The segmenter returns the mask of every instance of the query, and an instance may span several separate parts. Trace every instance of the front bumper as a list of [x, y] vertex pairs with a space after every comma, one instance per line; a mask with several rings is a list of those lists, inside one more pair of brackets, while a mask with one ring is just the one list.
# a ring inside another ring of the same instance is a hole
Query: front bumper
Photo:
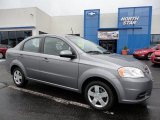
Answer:
[[152, 63], [160, 64], [160, 58], [158, 57], [159, 58], [155, 57], [152, 57], [151, 59]]
[[139, 103], [144, 101], [150, 97], [152, 90], [152, 83], [153, 85], [151, 78], [150, 79], [146, 77], [144, 78], [140, 78], [134, 79], [130, 78], [124, 79], [121, 81], [121, 83], [123, 87], [123, 95], [122, 95], [120, 100], [118, 101], [121, 103]]

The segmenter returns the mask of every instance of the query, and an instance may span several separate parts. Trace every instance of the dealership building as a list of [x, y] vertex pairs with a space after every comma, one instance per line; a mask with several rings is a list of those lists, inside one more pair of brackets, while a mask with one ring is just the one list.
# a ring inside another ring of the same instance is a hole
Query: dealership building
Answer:
[[33, 35], [46, 34], [44, 33], [53, 34], [75, 34], [85, 38], [94, 42], [115, 53], [121, 53], [121, 51], [125, 46], [129, 48], [131, 55], [134, 50], [141, 48], [148, 47], [152, 44], [160, 43], [160, 9], [153, 9], [152, 6], [143, 6], [141, 7], [131, 7], [119, 8], [117, 13], [105, 13], [101, 14], [101, 9], [91, 9], [82, 11], [83, 15], [58, 16], [51, 16], [44, 12], [38, 8], [34, 7], [28, 8], [6, 9], [0, 9], [0, 44], [7, 44], [11, 46], [15, 46], [17, 44], [25, 38]]

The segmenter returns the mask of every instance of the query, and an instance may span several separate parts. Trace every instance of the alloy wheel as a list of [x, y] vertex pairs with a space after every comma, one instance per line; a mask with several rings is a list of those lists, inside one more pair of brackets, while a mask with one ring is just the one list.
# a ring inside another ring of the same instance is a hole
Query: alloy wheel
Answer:
[[104, 88], [105, 87], [103, 87], [99, 85], [93, 85], [95, 86], [91, 86], [88, 90], [88, 97], [89, 101], [92, 105], [96, 107], [101, 108], [107, 105], [109, 101], [109, 96], [107, 92]]
[[23, 80], [21, 72], [19, 70], [15, 70], [17, 71], [14, 71], [14, 76], [13, 77], [16, 84], [19, 85], [22, 83], [22, 78]]

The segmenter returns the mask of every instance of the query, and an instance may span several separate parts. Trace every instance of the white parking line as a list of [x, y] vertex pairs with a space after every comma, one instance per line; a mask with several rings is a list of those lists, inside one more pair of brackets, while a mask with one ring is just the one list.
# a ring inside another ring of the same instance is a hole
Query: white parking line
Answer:
[[[11, 86], [7, 86], [10, 88], [21, 91], [27, 93], [38, 96], [48, 99], [53, 100], [53, 101], [67, 105], [73, 105], [85, 108], [90, 109], [91, 109], [90, 106], [82, 103], [74, 102], [76, 101], [66, 100], [61, 98], [55, 97], [45, 94], [38, 92], [33, 91], [21, 88], [19, 88], [15, 86], [9, 85]], [[112, 115], [114, 115], [114, 112], [105, 111], [104, 113]]]
[[90, 110], [90, 106], [89, 106], [85, 104], [79, 103], [74, 101], [66, 100], [61, 98], [55, 97], [45, 94], [38, 92], [33, 91], [21, 88], [19, 88], [15, 86], [8, 86], [8, 87], [16, 90], [23, 91], [23, 92], [32, 94], [38, 96], [46, 98], [52, 100], [56, 102], [61, 103], [68, 105], [69, 105], [69, 104], [78, 106], [86, 108], [89, 108]]
[[4, 59], [0, 59], [0, 63], [1, 62], [7, 61]]

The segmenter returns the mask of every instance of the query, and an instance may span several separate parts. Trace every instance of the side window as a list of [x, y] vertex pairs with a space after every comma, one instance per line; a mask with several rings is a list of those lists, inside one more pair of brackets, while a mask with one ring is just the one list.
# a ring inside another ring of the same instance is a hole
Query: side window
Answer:
[[25, 42], [23, 47], [23, 51], [34, 52], [39, 52], [39, 50], [40, 42], [41, 38], [35, 38], [31, 39]]
[[60, 52], [64, 50], [71, 50], [70, 46], [66, 43], [60, 39], [59, 38], [51, 37], [47, 37], [45, 38], [44, 47], [44, 53], [47, 54], [59, 56]]

